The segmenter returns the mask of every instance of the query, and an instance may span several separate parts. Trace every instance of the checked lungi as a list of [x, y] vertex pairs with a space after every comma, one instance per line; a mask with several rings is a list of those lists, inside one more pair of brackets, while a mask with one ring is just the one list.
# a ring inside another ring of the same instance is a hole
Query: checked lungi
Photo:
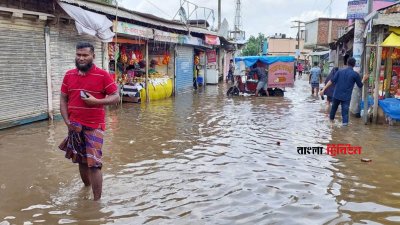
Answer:
[[72, 160], [72, 162], [76, 163], [87, 164], [88, 167], [95, 167], [102, 168], [102, 150], [104, 131], [100, 129], [96, 129], [85, 126], [75, 122], [71, 122], [73, 129], [68, 131], [68, 135], [59, 146], [59, 150], [65, 151], [65, 157]]

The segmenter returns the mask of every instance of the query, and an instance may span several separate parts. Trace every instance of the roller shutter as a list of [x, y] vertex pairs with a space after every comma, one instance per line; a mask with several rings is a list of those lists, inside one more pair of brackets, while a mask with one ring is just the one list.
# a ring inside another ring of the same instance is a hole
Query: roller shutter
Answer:
[[0, 41], [1, 45], [0, 60], [0, 129], [18, 125], [48, 118], [47, 88], [46, 71], [45, 43], [44, 28], [44, 22], [34, 21], [24, 19], [0, 17]]
[[183, 46], [177, 46], [176, 57], [176, 92], [177, 94], [185, 92], [189, 90], [192, 90], [193, 86], [193, 64], [194, 52], [193, 47]]

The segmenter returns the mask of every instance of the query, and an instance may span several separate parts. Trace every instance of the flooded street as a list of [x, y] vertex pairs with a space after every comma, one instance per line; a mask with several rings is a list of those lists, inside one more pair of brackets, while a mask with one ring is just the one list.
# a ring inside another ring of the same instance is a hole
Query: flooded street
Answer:
[[[400, 126], [372, 125], [364, 126], [361, 120], [350, 117], [350, 127], [341, 127], [340, 111], [336, 116], [340, 119], [332, 128], [324, 111], [325, 102], [310, 95], [308, 83], [305, 79], [296, 82], [295, 88], [287, 88], [284, 98], [226, 97], [227, 85], [207, 86], [205, 90], [147, 104], [125, 104], [119, 109], [111, 108], [108, 112], [104, 152], [103, 183], [103, 196], [100, 202], [91, 202], [91, 190], [82, 186], [77, 166], [68, 161], [57, 147], [67, 133], [63, 121], [50, 122], [46, 121], [0, 131], [0, 224], [215, 224], [390, 224], [400, 222], [400, 150]], [[362, 155], [341, 155], [333, 157], [326, 154], [320, 155], [298, 155], [297, 147], [305, 146], [309, 147], [320, 146], [325, 148], [328, 143], [340, 143], [362, 146]], [[372, 158], [372, 163], [362, 163], [361, 158]]]

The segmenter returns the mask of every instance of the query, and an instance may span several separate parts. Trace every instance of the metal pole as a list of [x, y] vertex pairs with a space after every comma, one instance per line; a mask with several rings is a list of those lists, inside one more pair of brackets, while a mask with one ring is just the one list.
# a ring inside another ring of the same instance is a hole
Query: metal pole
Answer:
[[146, 56], [146, 77], [145, 81], [146, 91], [146, 102], [150, 102], [149, 91], [149, 73], [148, 75], [149, 67], [149, 54], [148, 56], [149, 49], [148, 40], [146, 40], [146, 54], [145, 52]]
[[377, 123], [378, 104], [379, 96], [379, 87], [380, 79], [379, 81], [380, 74], [381, 62], [382, 52], [382, 48], [380, 45], [383, 41], [383, 29], [381, 28], [379, 28], [379, 34], [377, 42], [377, 46], [376, 63], [375, 83], [374, 93], [374, 97], [373, 116], [373, 122], [376, 123]]
[[[115, 44], [114, 55], [116, 51], [116, 49], [120, 47], [118, 45], [118, 34], [117, 36], [118, 32], [118, 1], [116, 0], [116, 13], [115, 17], [116, 15], [115, 30]], [[114, 57], [114, 63], [115, 69], [114, 67], [115, 75], [113, 76], [117, 76], [117, 58]], [[118, 49], [118, 51], [119, 53], [119, 49]]]
[[221, 0], [218, 0], [218, 31], [219, 31], [221, 24]]

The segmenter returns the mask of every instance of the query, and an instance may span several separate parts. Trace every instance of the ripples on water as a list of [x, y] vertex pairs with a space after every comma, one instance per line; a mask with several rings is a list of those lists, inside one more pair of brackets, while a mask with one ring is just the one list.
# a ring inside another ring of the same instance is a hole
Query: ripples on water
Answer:
[[[365, 126], [353, 117], [351, 128], [330, 127], [323, 109], [323, 102], [310, 96], [306, 81], [297, 81], [295, 89], [288, 89], [284, 98], [225, 97], [225, 85], [207, 87], [207, 91], [200, 91], [194, 95], [187, 94], [163, 101], [152, 102], [148, 105], [126, 104], [119, 110], [111, 110], [108, 114], [108, 129], [105, 146], [104, 187], [103, 199], [97, 203], [90, 201], [90, 189], [82, 188], [76, 167], [66, 161], [56, 147], [66, 133], [61, 122], [50, 125], [44, 122], [22, 127], [1, 131], [0, 174], [1, 195], [0, 210], [0, 224], [77, 224], [127, 224], [297, 224], [392, 223], [400, 221], [399, 166], [399, 129], [395, 127], [377, 126]], [[373, 163], [365, 164], [360, 162], [360, 156], [339, 156], [335, 158], [325, 155], [300, 156], [296, 151], [296, 146], [325, 146], [330, 142], [363, 146], [363, 157], [373, 158]]]

